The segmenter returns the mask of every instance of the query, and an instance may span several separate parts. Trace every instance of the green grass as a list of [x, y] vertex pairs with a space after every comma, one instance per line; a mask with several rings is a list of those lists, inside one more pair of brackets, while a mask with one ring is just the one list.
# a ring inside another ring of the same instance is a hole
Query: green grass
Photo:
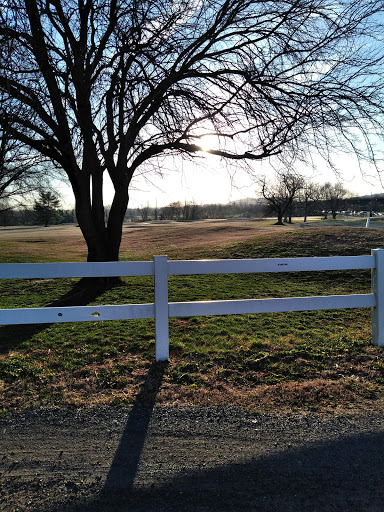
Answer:
[[[371, 345], [371, 321], [369, 309], [183, 318], [170, 320], [170, 358], [157, 399], [161, 403], [231, 403], [260, 409], [305, 407], [309, 408], [364, 407], [381, 405], [384, 391], [384, 351]], [[19, 408], [31, 405], [82, 405], [98, 403], [121, 404], [132, 403], [143, 385], [154, 360], [155, 342], [153, 319], [143, 320], [75, 323], [27, 326], [0, 326], [0, 386], [6, 408]], [[367, 293], [370, 288], [370, 273], [366, 271], [339, 271], [334, 272], [200, 276], [169, 277], [169, 301], [183, 301]], [[384, 247], [384, 236], [380, 231], [343, 228], [308, 229], [207, 249], [202, 255], [198, 251], [181, 257], [232, 258], [316, 256], [368, 254], [373, 247]], [[76, 280], [61, 279], [57, 280], [0, 280], [0, 308], [41, 307], [51, 304], [71, 289]], [[153, 278], [123, 278], [123, 284], [102, 294], [91, 304], [153, 303]]]

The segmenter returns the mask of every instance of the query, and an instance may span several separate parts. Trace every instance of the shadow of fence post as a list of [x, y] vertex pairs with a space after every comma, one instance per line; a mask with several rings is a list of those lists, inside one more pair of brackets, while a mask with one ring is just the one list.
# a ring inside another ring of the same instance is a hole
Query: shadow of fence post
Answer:
[[113, 460], [104, 485], [103, 492], [110, 493], [114, 491], [128, 491], [132, 488], [145, 442], [154, 407], [156, 402], [158, 392], [161, 386], [168, 361], [154, 362], [150, 368], [145, 380], [137, 396], [129, 415], [128, 420]]

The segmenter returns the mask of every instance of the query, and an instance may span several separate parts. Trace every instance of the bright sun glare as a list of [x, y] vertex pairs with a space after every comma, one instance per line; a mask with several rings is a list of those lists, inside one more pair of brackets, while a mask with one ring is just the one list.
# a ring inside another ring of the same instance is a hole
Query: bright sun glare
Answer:
[[[206, 129], [199, 129], [196, 134], [199, 138], [196, 138], [196, 144], [201, 147], [202, 151], [207, 151], [211, 149], [216, 149], [218, 146], [218, 137], [210, 131]], [[207, 133], [207, 135], [203, 134]]]

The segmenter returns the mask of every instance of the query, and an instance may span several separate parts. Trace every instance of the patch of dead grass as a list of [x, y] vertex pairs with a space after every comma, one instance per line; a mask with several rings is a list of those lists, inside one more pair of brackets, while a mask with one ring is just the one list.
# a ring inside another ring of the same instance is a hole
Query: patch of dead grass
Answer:
[[[163, 406], [179, 405], [198, 406], [229, 405], [248, 408], [253, 410], [283, 412], [302, 410], [331, 411], [345, 409], [382, 409], [384, 405], [383, 386], [378, 383], [379, 372], [369, 361], [353, 366], [347, 361], [340, 362], [337, 368], [321, 372], [318, 377], [302, 381], [281, 382], [273, 384], [243, 385], [223, 379], [221, 372], [202, 375], [202, 385], [174, 382], [168, 378], [173, 366], [177, 366], [178, 361], [170, 361], [156, 398], [156, 403]], [[136, 360], [135, 367], [115, 376], [112, 382], [108, 380], [108, 371], [113, 372], [117, 362], [107, 361], [103, 364], [91, 364], [84, 370], [62, 372], [49, 378], [34, 381], [19, 379], [11, 383], [0, 381], [0, 390], [5, 398], [3, 407], [11, 410], [34, 406], [44, 406], [57, 405], [77, 407], [99, 405], [132, 405], [139, 395], [142, 403], [153, 399], [153, 391], [147, 381], [150, 363]], [[259, 372], [255, 377], [265, 382], [266, 374]], [[308, 364], [303, 358], [295, 362], [298, 366]], [[146, 389], [150, 389], [149, 395], [143, 394], [144, 382]]]
[[[269, 233], [285, 232], [300, 228], [299, 223], [291, 226], [272, 226], [273, 221], [261, 221], [236, 222], [232, 221], [199, 221], [188, 223], [148, 224], [144, 226], [140, 224], [124, 224], [121, 248], [121, 259], [149, 257], [159, 254], [167, 254], [171, 257], [177, 255], [182, 251], [192, 251], [203, 248], [215, 247], [219, 244], [224, 244], [249, 239]], [[8, 261], [28, 261], [32, 260], [37, 261], [85, 261], [87, 252], [86, 244], [79, 228], [73, 225], [68, 226], [0, 228], [0, 241], [8, 242], [3, 249], [2, 258]]]

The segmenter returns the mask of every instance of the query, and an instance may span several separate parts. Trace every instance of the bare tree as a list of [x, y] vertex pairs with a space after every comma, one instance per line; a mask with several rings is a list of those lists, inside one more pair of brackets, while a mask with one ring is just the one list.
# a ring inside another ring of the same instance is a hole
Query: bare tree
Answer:
[[283, 225], [283, 220], [285, 216], [290, 214], [295, 197], [297, 197], [298, 193], [304, 187], [304, 181], [302, 177], [292, 173], [286, 172], [288, 173], [280, 173], [274, 183], [268, 182], [265, 177], [259, 179], [260, 192], [267, 203], [267, 208], [269, 213], [275, 213], [277, 216], [277, 225]]
[[143, 222], [147, 222], [149, 220], [149, 216], [150, 208], [148, 203], [146, 206], [143, 206], [139, 209], [141, 217]]
[[193, 202], [194, 201], [190, 202], [185, 201], [183, 208], [183, 219], [186, 220], [197, 220], [199, 217], [201, 213], [199, 205], [198, 205]]
[[[187, 158], [202, 154], [204, 135], [214, 135], [218, 143], [207, 152], [230, 161], [255, 161], [275, 156], [309, 160], [313, 147], [328, 159], [334, 149], [349, 146], [359, 158], [375, 159], [372, 134], [381, 134], [383, 107], [381, 24], [377, 15], [383, 7], [382, 0], [215, 0], [204, 2], [193, 0], [120, 0], [10, 0], [0, 9], [0, 123], [7, 117], [12, 125], [11, 138], [29, 146], [32, 154], [42, 154], [64, 170], [72, 186], [76, 203], [76, 216], [88, 247], [88, 261], [118, 260], [122, 226], [129, 198], [128, 190], [132, 177], [143, 170], [161, 169], [163, 158], [180, 154]], [[103, 177], [107, 171], [115, 191], [107, 223], [104, 219]]]
[[328, 211], [330, 211], [333, 219], [336, 219], [337, 213], [343, 209], [345, 204], [345, 199], [352, 194], [340, 183], [332, 184], [328, 182], [320, 187], [320, 196], [322, 200], [324, 205], [325, 219], [327, 218]]
[[299, 200], [303, 202], [304, 208], [304, 222], [307, 222], [308, 208], [310, 202], [317, 201], [321, 198], [321, 186], [317, 183], [315, 183], [310, 180], [304, 179], [303, 186], [300, 192]]
[[2, 206], [0, 210], [11, 208], [15, 205], [15, 201], [25, 203], [28, 197], [32, 192], [37, 191], [49, 185], [50, 169], [46, 162], [42, 161], [41, 157], [31, 154], [30, 149], [18, 141], [11, 138], [10, 129], [4, 121], [2, 126], [0, 123], [0, 199]]
[[162, 208], [161, 211], [161, 218], [164, 220], [180, 220], [183, 210], [183, 206], [181, 202], [179, 201], [178, 201], [170, 203], [168, 206]]

